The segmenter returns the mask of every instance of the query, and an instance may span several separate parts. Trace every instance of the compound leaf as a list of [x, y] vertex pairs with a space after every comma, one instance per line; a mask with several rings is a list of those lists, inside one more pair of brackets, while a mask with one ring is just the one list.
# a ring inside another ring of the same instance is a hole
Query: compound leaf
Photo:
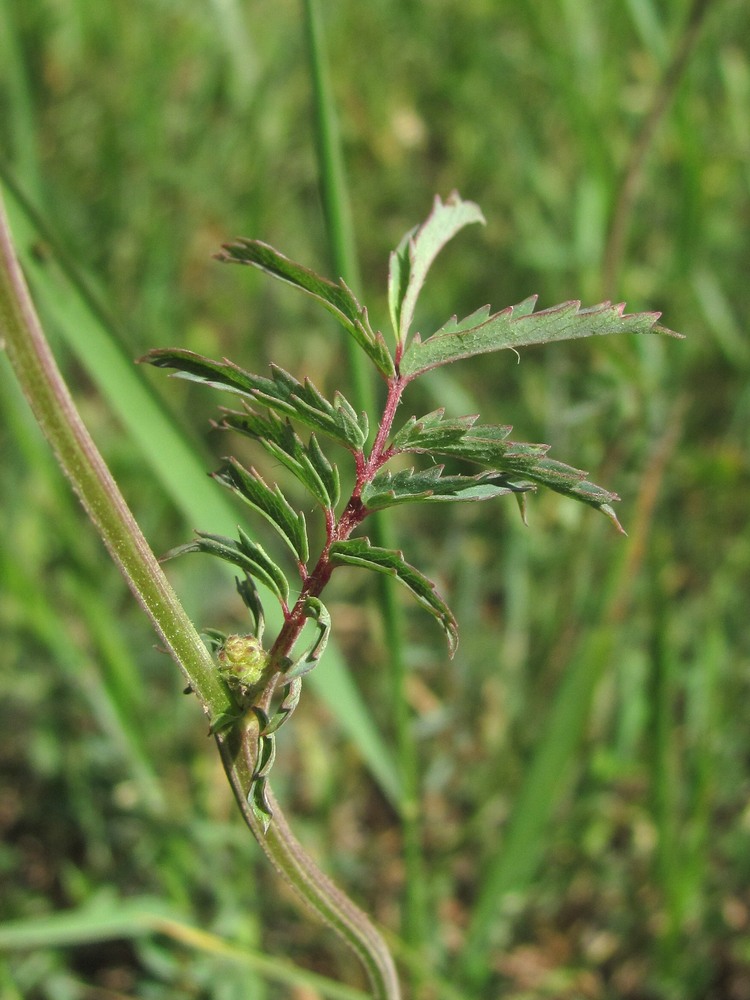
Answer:
[[522, 493], [535, 484], [543, 485], [571, 498], [584, 502], [601, 510], [622, 530], [611, 506], [620, 497], [586, 480], [587, 473], [547, 457], [550, 445], [544, 444], [515, 442], [507, 440], [512, 428], [507, 425], [476, 425], [473, 417], [462, 417], [455, 420], [444, 420], [440, 409], [419, 419], [412, 417], [393, 438], [394, 453], [409, 452], [447, 455], [479, 464], [503, 477], [503, 485], [515, 492]]
[[229, 411], [224, 416], [222, 426], [236, 430], [260, 442], [264, 448], [295, 475], [324, 508], [331, 509], [338, 503], [340, 492], [340, 483], [337, 469], [328, 460], [312, 434], [309, 445], [305, 446], [288, 421], [282, 421], [272, 413], [264, 418], [247, 407], [244, 412]]
[[444, 245], [458, 233], [467, 224], [485, 221], [481, 211], [476, 204], [461, 199], [457, 192], [453, 192], [444, 204], [436, 195], [431, 213], [422, 224], [406, 233], [396, 250], [391, 253], [389, 271], [388, 294], [390, 316], [398, 344], [404, 344], [410, 329], [418, 297], [432, 263]]
[[234, 392], [247, 397], [276, 412], [294, 419], [336, 440], [351, 450], [360, 451], [367, 440], [368, 426], [366, 414], [358, 415], [342, 394], [337, 392], [332, 403], [325, 399], [308, 378], [302, 383], [278, 366], [271, 365], [271, 379], [251, 373], [228, 360], [216, 361], [184, 349], [168, 348], [152, 350], [140, 360], [161, 368], [175, 368], [175, 376]]
[[475, 355], [506, 349], [517, 349], [524, 346], [616, 333], [632, 333], [636, 334], [659, 333], [677, 337], [682, 336], [657, 324], [660, 312], [624, 313], [624, 303], [614, 304], [607, 302], [583, 309], [578, 301], [567, 302], [539, 312], [533, 312], [538, 297], [534, 296], [490, 316], [488, 305], [460, 321], [454, 317], [437, 332], [424, 341], [416, 334], [398, 365], [401, 375], [413, 378], [435, 367]]
[[431, 581], [404, 560], [403, 554], [399, 551], [372, 546], [368, 538], [358, 538], [335, 542], [331, 546], [329, 552], [331, 564], [359, 566], [378, 572], [394, 576], [410, 590], [420, 604], [428, 610], [437, 620], [445, 631], [451, 657], [455, 651], [458, 637], [457, 624], [454, 615], [439, 595]]
[[[428, 452], [439, 449], [442, 445], [449, 446], [461, 441], [476, 422], [477, 415], [470, 415], [445, 419], [444, 409], [440, 408], [418, 419], [412, 416], [392, 438], [390, 444], [395, 451], [417, 451]], [[496, 428], [497, 432], [505, 431], [505, 437], [513, 429], [509, 426]]]
[[519, 492], [529, 488], [530, 483], [538, 484], [599, 509], [622, 531], [611, 504], [620, 500], [618, 495], [586, 480], [586, 472], [547, 457], [550, 445], [507, 441], [511, 428], [505, 425], [470, 425], [462, 436], [435, 444], [430, 439], [431, 427], [427, 425], [425, 433], [421, 438], [419, 428], [421, 421], [407, 422], [402, 439], [406, 443], [400, 451], [448, 455], [479, 464], [490, 470], [511, 477], [504, 483]]
[[422, 471], [411, 469], [392, 474], [388, 471], [380, 472], [363, 490], [361, 496], [363, 502], [368, 509], [375, 510], [410, 502], [445, 502], [480, 501], [531, 489], [531, 485], [517, 485], [509, 481], [500, 473], [489, 471], [472, 476], [460, 475], [443, 475], [444, 466], [438, 465]]
[[219, 470], [213, 474], [213, 478], [234, 492], [270, 522], [274, 526], [302, 564], [306, 563], [309, 556], [309, 548], [304, 517], [301, 512], [295, 512], [286, 500], [277, 486], [270, 488], [255, 469], [246, 470], [236, 459], [231, 458], [226, 460]]
[[260, 545], [252, 541], [246, 533], [239, 528], [239, 542], [223, 536], [198, 531], [194, 540], [171, 550], [162, 558], [165, 559], [192, 552], [201, 552], [211, 554], [240, 568], [252, 578], [262, 582], [279, 600], [285, 607], [289, 596], [289, 589], [286, 577], [282, 570], [277, 566]]
[[381, 334], [371, 329], [366, 309], [361, 305], [342, 279], [337, 284], [293, 261], [261, 241], [244, 238], [239, 238], [231, 243], [225, 244], [215, 258], [223, 262], [251, 265], [305, 292], [322, 303], [365, 351], [385, 378], [393, 375], [395, 371], [393, 361]]

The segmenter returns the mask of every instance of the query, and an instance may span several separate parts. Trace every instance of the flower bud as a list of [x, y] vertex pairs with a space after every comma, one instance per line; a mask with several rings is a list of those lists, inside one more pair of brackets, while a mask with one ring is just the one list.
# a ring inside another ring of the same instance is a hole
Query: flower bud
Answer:
[[263, 677], [268, 661], [268, 655], [256, 637], [249, 635], [229, 635], [218, 655], [220, 674], [231, 688], [242, 691], [255, 686]]

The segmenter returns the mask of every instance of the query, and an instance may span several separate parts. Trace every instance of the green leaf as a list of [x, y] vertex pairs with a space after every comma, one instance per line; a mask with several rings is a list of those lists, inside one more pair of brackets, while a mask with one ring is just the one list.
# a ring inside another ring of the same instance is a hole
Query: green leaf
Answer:
[[619, 496], [586, 480], [586, 472], [546, 457], [550, 445], [507, 441], [511, 428], [504, 425], [470, 425], [462, 437], [436, 444], [430, 441], [431, 427], [427, 427], [426, 434], [420, 437], [419, 422], [405, 424], [405, 431], [409, 429], [410, 435], [404, 433], [402, 438], [407, 444], [401, 451], [448, 455], [479, 464], [488, 469], [514, 477], [505, 484], [521, 492], [529, 487], [528, 480], [599, 509], [622, 531], [611, 504], [620, 500]]
[[368, 422], [365, 414], [357, 415], [354, 409], [341, 393], [337, 392], [332, 403], [325, 399], [308, 378], [303, 384], [278, 366], [271, 365], [272, 378], [255, 375], [226, 360], [218, 362], [184, 349], [169, 348], [152, 350], [139, 360], [157, 367], [175, 369], [175, 376], [233, 392], [245, 396], [278, 413], [294, 419], [336, 440], [351, 450], [360, 451], [368, 437]]
[[253, 779], [247, 797], [248, 804], [252, 811], [254, 816], [264, 833], [267, 833], [273, 818], [273, 814], [268, 796], [269, 789], [266, 776]]
[[312, 469], [316, 472], [323, 486], [331, 508], [336, 506], [340, 497], [340, 481], [337, 466], [330, 462], [322, 450], [314, 434], [310, 438], [306, 449], [306, 453]]
[[[243, 603], [248, 610], [253, 621], [252, 633], [262, 642], [265, 626], [265, 614], [253, 576], [246, 573], [243, 579], [236, 578], [236, 588]], [[250, 541], [243, 531], [239, 529], [240, 539]], [[284, 612], [287, 610], [285, 601], [280, 599], [280, 603]], [[279, 588], [283, 594], [287, 581], [284, 577], [284, 586]], [[276, 566], [268, 560], [269, 564], [276, 570], [283, 576]]]
[[469, 223], [486, 222], [477, 204], [463, 200], [454, 191], [444, 203], [436, 195], [431, 213], [424, 223], [405, 234], [396, 250], [390, 256], [388, 295], [390, 316], [397, 342], [401, 345], [405, 343], [411, 326], [418, 297], [432, 263], [444, 245]]
[[210, 554], [239, 567], [252, 578], [256, 579], [265, 585], [278, 599], [283, 607], [287, 606], [289, 595], [289, 586], [283, 571], [277, 566], [260, 545], [252, 541], [246, 533], [239, 528], [239, 542], [219, 535], [197, 532], [194, 540], [171, 550], [164, 556], [163, 560], [191, 552], [201, 552]]
[[305, 600], [304, 609], [305, 617], [315, 622], [319, 631], [314, 640], [302, 654], [294, 658], [290, 658], [283, 671], [285, 678], [291, 679], [299, 678], [310, 671], [316, 666], [325, 650], [330, 633], [331, 625], [330, 615], [324, 604], [317, 598], [309, 597]]
[[258, 754], [255, 773], [247, 796], [247, 800], [256, 818], [266, 833], [273, 818], [273, 813], [268, 795], [270, 790], [268, 786], [268, 777], [275, 761], [276, 753], [275, 735], [272, 730], [267, 736], [263, 727], [267, 722], [262, 711], [257, 706], [254, 710], [258, 718], [262, 731], [258, 741]]
[[333, 509], [339, 501], [340, 485], [338, 471], [328, 460], [321, 450], [313, 434], [308, 447], [304, 445], [288, 421], [282, 421], [272, 413], [264, 418], [247, 407], [244, 412], [228, 411], [222, 421], [222, 426], [238, 431], [260, 442], [265, 449], [294, 474], [325, 509]]
[[456, 620], [449, 608], [438, 594], [432, 582], [404, 560], [403, 554], [399, 551], [373, 546], [367, 537], [334, 542], [331, 546], [329, 552], [331, 563], [335, 565], [359, 566], [378, 572], [394, 576], [410, 590], [420, 604], [428, 610], [440, 623], [446, 634], [451, 656], [455, 653], [458, 637]]
[[458, 475], [443, 476], [443, 466], [438, 465], [422, 471], [411, 469], [392, 474], [388, 471], [378, 474], [362, 491], [361, 498], [367, 509], [376, 510], [399, 504], [413, 502], [435, 502], [480, 501], [531, 489], [530, 485], [518, 486], [509, 482], [498, 473], [491, 471], [472, 476]]
[[506, 468], [506, 460], [517, 459], [522, 462], [530, 462], [545, 456], [550, 446], [546, 444], [523, 443], [506, 440], [512, 429], [509, 425], [479, 425], [473, 424], [467, 428], [462, 437], [435, 443], [427, 435], [427, 443], [416, 434], [412, 435], [411, 443], [399, 450], [406, 452], [433, 453], [453, 456], [493, 468], [498, 471]]
[[263, 739], [272, 738], [275, 734], [289, 719], [295, 710], [299, 702], [302, 688], [302, 681], [300, 676], [295, 676], [284, 687], [284, 695], [273, 715], [263, 728], [262, 735]]
[[335, 317], [365, 351], [382, 374], [387, 378], [395, 374], [393, 360], [381, 334], [371, 329], [366, 309], [361, 305], [342, 279], [335, 283], [291, 260], [263, 242], [240, 237], [232, 243], [225, 244], [216, 258], [223, 262], [251, 265], [307, 293], [323, 304]]
[[[477, 415], [468, 415], [455, 418], [444, 419], [444, 409], [440, 408], [418, 419], [412, 416], [394, 436], [389, 445], [398, 452], [409, 451], [431, 452], [445, 446], [461, 441], [476, 422]], [[504, 431], [506, 436], [513, 429], [509, 426], [495, 428], [498, 433]]]
[[306, 563], [309, 556], [309, 548], [304, 517], [301, 512], [295, 512], [286, 500], [277, 486], [271, 489], [255, 469], [246, 470], [236, 459], [229, 458], [212, 477], [233, 491], [270, 522], [274, 526], [302, 564]]
[[678, 337], [682, 336], [657, 324], [660, 313], [651, 312], [624, 314], [624, 303], [614, 304], [607, 302], [582, 310], [579, 301], [572, 301], [535, 313], [536, 295], [492, 315], [487, 305], [459, 322], [455, 317], [424, 342], [416, 334], [399, 364], [400, 375], [412, 378], [438, 366], [483, 353], [592, 336], [625, 333], [639, 334], [658, 333]]

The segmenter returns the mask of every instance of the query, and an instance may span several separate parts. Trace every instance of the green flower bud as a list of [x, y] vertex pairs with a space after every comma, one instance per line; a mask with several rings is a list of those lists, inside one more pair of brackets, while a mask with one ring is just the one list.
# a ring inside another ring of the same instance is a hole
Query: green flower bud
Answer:
[[218, 655], [220, 674], [231, 688], [243, 692], [259, 683], [263, 677], [268, 661], [268, 654], [254, 635], [229, 635]]

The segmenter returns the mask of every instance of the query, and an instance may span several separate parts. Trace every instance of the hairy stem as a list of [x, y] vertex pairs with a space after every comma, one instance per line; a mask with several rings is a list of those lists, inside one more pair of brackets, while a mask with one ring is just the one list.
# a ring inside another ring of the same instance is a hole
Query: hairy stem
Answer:
[[273, 814], [267, 829], [263, 829], [248, 802], [248, 791], [254, 776], [257, 758], [258, 735], [257, 718], [252, 716], [242, 730], [236, 728], [226, 735], [217, 737], [220, 754], [245, 821], [276, 870], [293, 888], [299, 899], [329, 925], [357, 954], [368, 976], [374, 1000], [399, 1000], [400, 992], [394, 964], [385, 941], [367, 917], [316, 865], [298, 842], [286, 821], [279, 805], [269, 790], [268, 803]]
[[[0, 337], [23, 391], [62, 468], [113, 559], [158, 634], [202, 704], [212, 722], [216, 722], [232, 708], [232, 701], [206, 648], [171, 587], [81, 419], [48, 346], [15, 254], [3, 204], [0, 196]], [[217, 738], [224, 766], [246, 821], [277, 870], [316, 913], [339, 932], [363, 962], [377, 1000], [398, 1000], [400, 995], [395, 970], [386, 945], [371, 923], [317, 868], [291, 832], [277, 803], [273, 800], [274, 817], [266, 833], [261, 829], [246, 800], [254, 777], [257, 741], [250, 729], [236, 726], [227, 734]]]
[[0, 199], [0, 334], [15, 374], [41, 428], [51, 445], [60, 464], [113, 559], [165, 645], [197, 695], [210, 719], [215, 720], [230, 708], [230, 698], [216, 671], [210, 655], [167, 580], [79, 415], [45, 339], [14, 251], [3, 203]]

